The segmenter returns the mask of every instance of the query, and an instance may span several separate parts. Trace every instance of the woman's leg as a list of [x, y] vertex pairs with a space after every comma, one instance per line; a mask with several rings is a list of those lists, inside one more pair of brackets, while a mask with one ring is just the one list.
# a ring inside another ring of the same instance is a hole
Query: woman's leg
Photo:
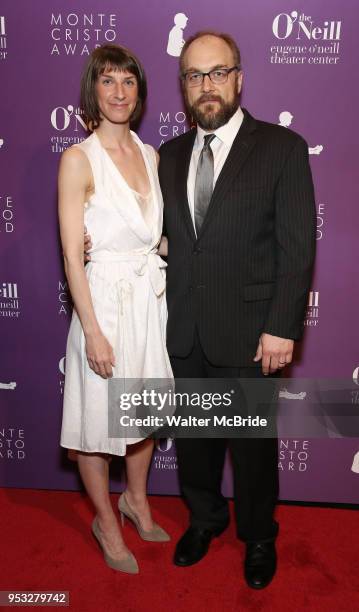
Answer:
[[126, 499], [131, 509], [135, 512], [139, 519], [142, 527], [146, 531], [150, 531], [153, 527], [153, 522], [149, 505], [146, 494], [148, 470], [150, 465], [153, 451], [154, 443], [153, 439], [147, 439], [136, 444], [127, 446], [126, 457], [127, 486], [126, 489]]
[[109, 494], [109, 461], [105, 455], [78, 452], [78, 464], [83, 483], [96, 511], [103, 545], [110, 556], [119, 560], [127, 556], [129, 552], [123, 540], [117, 518], [114, 513], [112, 507]]

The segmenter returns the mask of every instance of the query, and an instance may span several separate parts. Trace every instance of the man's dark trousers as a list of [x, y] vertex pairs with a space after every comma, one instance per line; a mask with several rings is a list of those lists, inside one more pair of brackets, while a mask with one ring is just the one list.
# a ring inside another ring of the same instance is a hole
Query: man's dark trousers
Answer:
[[[276, 438], [249, 437], [224, 439], [225, 438], [177, 438], [176, 443], [180, 484], [183, 495], [190, 509], [190, 524], [195, 527], [208, 529], [219, 534], [227, 525], [229, 521], [228, 503], [221, 493], [221, 486], [226, 449], [228, 444], [231, 454], [234, 476], [234, 492], [235, 512], [238, 537], [246, 542], [271, 540], [277, 536], [278, 526], [272, 517], [278, 496], [278, 447]], [[171, 361], [175, 378], [262, 378], [263, 374], [260, 367], [239, 368], [235, 367], [216, 367], [209, 362], [204, 353], [197, 333], [195, 333], [193, 349], [186, 358], [171, 357]]]

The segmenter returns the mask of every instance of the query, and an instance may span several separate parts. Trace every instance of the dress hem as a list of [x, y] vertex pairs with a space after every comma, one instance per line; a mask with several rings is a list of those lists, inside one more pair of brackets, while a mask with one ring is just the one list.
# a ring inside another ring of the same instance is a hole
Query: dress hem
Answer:
[[[102, 450], [96, 449], [92, 449], [90, 450], [78, 447], [68, 445], [61, 443], [60, 442], [60, 447], [70, 450], [78, 451], [91, 454], [92, 453], [97, 453], [113, 455], [118, 456], [125, 456], [127, 452], [121, 453], [115, 452], [108, 450], [100, 449]], [[128, 442], [125, 447], [135, 444], [149, 438], [139, 438], [134, 440], [136, 441], [132, 442]]]

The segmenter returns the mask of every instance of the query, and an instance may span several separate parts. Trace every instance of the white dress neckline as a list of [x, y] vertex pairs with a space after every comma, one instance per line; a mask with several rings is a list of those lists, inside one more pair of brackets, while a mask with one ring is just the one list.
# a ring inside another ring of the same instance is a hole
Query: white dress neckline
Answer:
[[103, 145], [100, 138], [95, 130], [93, 133], [96, 137], [100, 146], [103, 150], [117, 172], [128, 188], [130, 190], [144, 198], [147, 198], [152, 192], [152, 186], [151, 179], [146, 159], [144, 153], [138, 143], [134, 137], [134, 134], [131, 130], [130, 132], [132, 139], [138, 148], [142, 157], [148, 181], [150, 188], [149, 192], [145, 196], [131, 187], [118, 167], [107, 150]]

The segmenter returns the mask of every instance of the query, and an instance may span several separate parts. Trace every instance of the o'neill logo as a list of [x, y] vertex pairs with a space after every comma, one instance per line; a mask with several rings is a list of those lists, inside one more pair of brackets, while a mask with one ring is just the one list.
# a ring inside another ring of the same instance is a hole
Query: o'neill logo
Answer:
[[358, 366], [354, 369], [353, 374], [353, 382], [357, 385], [359, 386], [359, 366]]
[[80, 108], [76, 108], [72, 105], [65, 106], [59, 106], [53, 109], [50, 116], [51, 125], [56, 131], [62, 133], [50, 136], [51, 150], [54, 153], [61, 153], [68, 147], [72, 145], [83, 141], [86, 137], [87, 127], [83, 117], [83, 113]]
[[85, 130], [87, 130], [87, 127], [81, 115], [81, 109], [75, 109], [71, 104], [66, 107], [61, 107], [61, 106], [54, 108], [51, 114], [51, 123], [54, 128], [59, 131], [63, 131], [69, 128], [71, 121], [73, 125], [74, 131], [78, 131], [78, 128], [81, 127]]
[[275, 16], [272, 23], [272, 31], [277, 40], [282, 41], [287, 41], [291, 44], [271, 45], [271, 63], [280, 64], [337, 64], [339, 57], [342, 21], [324, 18], [318, 21], [314, 20], [311, 15], [306, 15], [295, 10], [290, 13], [281, 13]]
[[19, 301], [18, 288], [17, 283], [3, 282], [5, 283], [0, 283], [0, 317], [18, 318], [20, 313], [19, 305]]
[[165, 439], [159, 439], [155, 441], [156, 448], [156, 452], [154, 456], [154, 468], [158, 470], [177, 470], [177, 458], [174, 452], [173, 445], [173, 438], [167, 438]]
[[6, 28], [5, 16], [0, 16], [0, 60], [5, 60], [8, 54], [7, 49]]
[[299, 15], [297, 11], [292, 11], [292, 14], [281, 13], [274, 18], [272, 26], [273, 33], [278, 39], [282, 40], [292, 36], [298, 40], [304, 38], [308, 40], [315, 40], [336, 41], [340, 40], [341, 25], [341, 21], [333, 21], [325, 20], [320, 26], [316, 26], [311, 16], [307, 16], [303, 13]]
[[172, 448], [173, 444], [173, 439], [171, 438], [168, 438], [164, 439], [158, 439], [155, 444], [157, 450], [163, 453], [167, 452]]
[[310, 291], [309, 296], [307, 308], [306, 318], [303, 325], [310, 326], [317, 326], [319, 321], [319, 291]]

